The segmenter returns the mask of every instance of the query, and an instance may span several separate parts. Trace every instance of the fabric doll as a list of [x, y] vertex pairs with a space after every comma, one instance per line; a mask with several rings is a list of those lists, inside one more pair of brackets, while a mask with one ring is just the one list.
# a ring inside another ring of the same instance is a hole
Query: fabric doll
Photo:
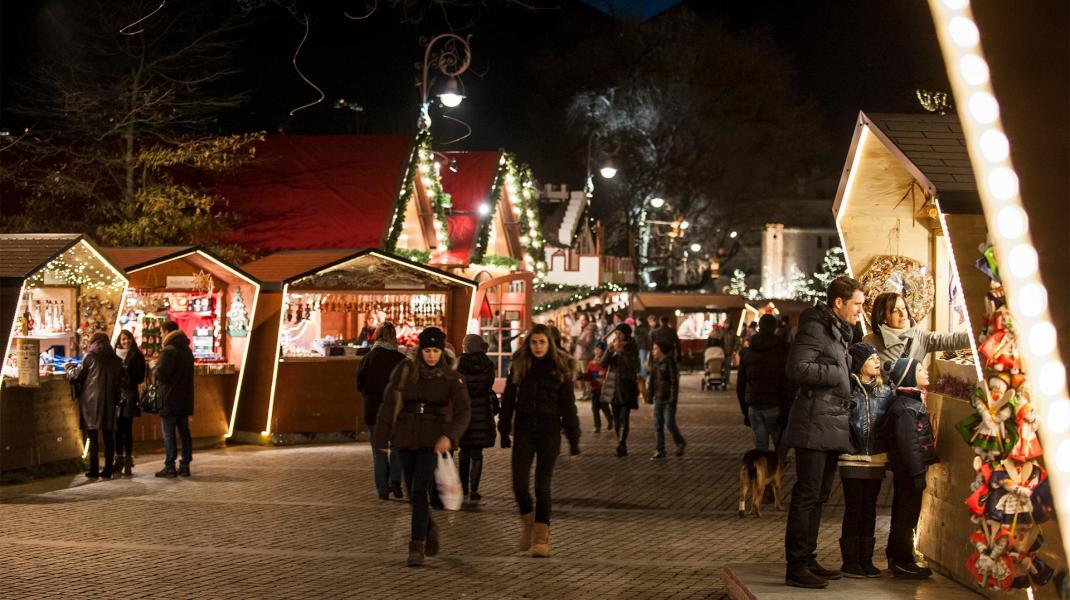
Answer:
[[1038, 419], [1037, 413], [1026, 390], [1019, 388], [1016, 400], [1015, 416], [1018, 432], [1018, 439], [1008, 455], [1018, 461], [1024, 462], [1043, 456], [1043, 450], [1037, 435]]
[[1015, 564], [1009, 553], [1005, 552], [1011, 541], [1011, 534], [1006, 528], [998, 527], [992, 537], [991, 541], [984, 531], [978, 530], [969, 538], [976, 551], [967, 559], [966, 566], [968, 571], [973, 575], [976, 584], [980, 587], [995, 591], [1010, 589], [1012, 583], [1016, 574]]

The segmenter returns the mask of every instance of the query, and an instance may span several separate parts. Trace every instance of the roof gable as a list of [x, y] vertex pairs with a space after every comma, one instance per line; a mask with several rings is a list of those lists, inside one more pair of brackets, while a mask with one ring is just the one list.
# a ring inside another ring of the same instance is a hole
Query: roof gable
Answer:
[[963, 133], [957, 117], [952, 115], [863, 113], [863, 118], [868, 119], [878, 136], [886, 138], [891, 143], [941, 192], [976, 192], [976, 186]]
[[159, 246], [157, 247], [114, 247], [102, 248], [101, 252], [116, 266], [125, 271], [133, 267], [189, 251], [195, 246]]
[[443, 154], [450, 164], [440, 172], [442, 188], [451, 198], [452, 210], [447, 216], [450, 250], [443, 256], [437, 257], [436, 262], [452, 264], [469, 264], [481, 223], [489, 216], [480, 212], [480, 206], [486, 206], [488, 210], [494, 181], [500, 167], [501, 151], [486, 151], [482, 152], [447, 152]]
[[0, 277], [24, 279], [76, 244], [83, 237], [79, 234], [1, 234], [0, 239]]

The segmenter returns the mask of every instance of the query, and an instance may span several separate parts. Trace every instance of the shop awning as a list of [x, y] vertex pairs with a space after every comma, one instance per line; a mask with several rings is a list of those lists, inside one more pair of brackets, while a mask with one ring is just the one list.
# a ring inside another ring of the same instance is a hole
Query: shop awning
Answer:
[[218, 192], [226, 198], [229, 211], [239, 220], [238, 230], [227, 240], [248, 248], [271, 251], [305, 249], [379, 247], [386, 235], [403, 184], [404, 174], [413, 150], [413, 138], [405, 135], [345, 135], [311, 136], [272, 135], [256, 145], [256, 160], [217, 185]]
[[502, 151], [486, 151], [482, 152], [444, 152], [447, 164], [443, 164], [440, 174], [443, 190], [451, 196], [452, 208], [447, 218], [451, 250], [432, 258], [436, 264], [468, 265], [482, 223], [492, 216], [479, 214], [480, 206], [489, 202], [493, 184], [500, 165]]

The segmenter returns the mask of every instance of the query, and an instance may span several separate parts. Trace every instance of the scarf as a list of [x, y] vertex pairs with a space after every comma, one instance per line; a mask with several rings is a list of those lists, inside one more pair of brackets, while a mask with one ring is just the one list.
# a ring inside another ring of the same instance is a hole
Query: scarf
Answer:
[[443, 355], [434, 367], [430, 367], [422, 357], [417, 357], [418, 368], [417, 366], [418, 377], [421, 379], [429, 379], [440, 378], [444, 376], [443, 362], [448, 359]]
[[125, 360], [130, 351], [130, 348], [116, 348], [116, 352], [120, 359]]
[[164, 338], [161, 346], [167, 346], [170, 341], [182, 333], [181, 329], [178, 329], [167, 334]]

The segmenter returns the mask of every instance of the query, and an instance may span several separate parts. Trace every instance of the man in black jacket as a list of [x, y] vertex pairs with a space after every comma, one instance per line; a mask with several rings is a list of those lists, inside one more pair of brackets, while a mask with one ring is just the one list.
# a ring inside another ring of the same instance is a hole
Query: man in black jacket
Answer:
[[[363, 400], [363, 408], [364, 422], [368, 428], [369, 441], [374, 440], [374, 429], [377, 423], [379, 410], [383, 399], [383, 393], [397, 364], [404, 360], [406, 356], [397, 350], [395, 326], [389, 322], [384, 322], [375, 334], [375, 341], [372, 350], [362, 358], [356, 377], [356, 386]], [[399, 499], [403, 497], [401, 482], [402, 476], [402, 467], [400, 457], [394, 449], [390, 448], [389, 457], [372, 443], [374, 483], [380, 499], [387, 500], [391, 492]], [[394, 415], [384, 416], [390, 419]]]
[[797, 587], [825, 588], [829, 579], [840, 579], [840, 571], [826, 569], [817, 563], [815, 556], [822, 506], [829, 496], [835, 477], [838, 454], [850, 451], [849, 408], [851, 394], [847, 350], [852, 338], [852, 329], [863, 311], [864, 295], [859, 282], [847, 277], [839, 277], [828, 285], [827, 303], [819, 303], [801, 314], [796, 336], [789, 353], [786, 373], [800, 388], [792, 406], [781, 444], [795, 449], [797, 480], [793, 488], [785, 538], [787, 566], [786, 583]]
[[[190, 464], [192, 457], [192, 441], [188, 420], [194, 410], [194, 361], [189, 339], [173, 320], [163, 322], [162, 329], [165, 335], [159, 358], [154, 370], [165, 448], [165, 466], [155, 476], [172, 478], [180, 475], [190, 477]], [[177, 456], [176, 437], [176, 428], [182, 440], [181, 460], [177, 472], [174, 464]]]
[[651, 340], [652, 344], [660, 343], [669, 343], [674, 350], [675, 354], [675, 358], [678, 364], [682, 359], [682, 348], [681, 343], [676, 331], [672, 325], [671, 318], [663, 315], [660, 319], [660, 326], [651, 331]]
[[750, 339], [749, 347], [741, 352], [737, 378], [737, 394], [745, 424], [752, 428], [755, 449], [769, 451], [770, 439], [782, 462], [786, 448], [779, 442], [781, 410], [787, 405], [788, 393], [790, 386], [786, 376], [786, 365], [788, 354], [788, 345], [776, 334], [777, 320], [774, 315], [762, 315], [759, 324], [759, 332]]

